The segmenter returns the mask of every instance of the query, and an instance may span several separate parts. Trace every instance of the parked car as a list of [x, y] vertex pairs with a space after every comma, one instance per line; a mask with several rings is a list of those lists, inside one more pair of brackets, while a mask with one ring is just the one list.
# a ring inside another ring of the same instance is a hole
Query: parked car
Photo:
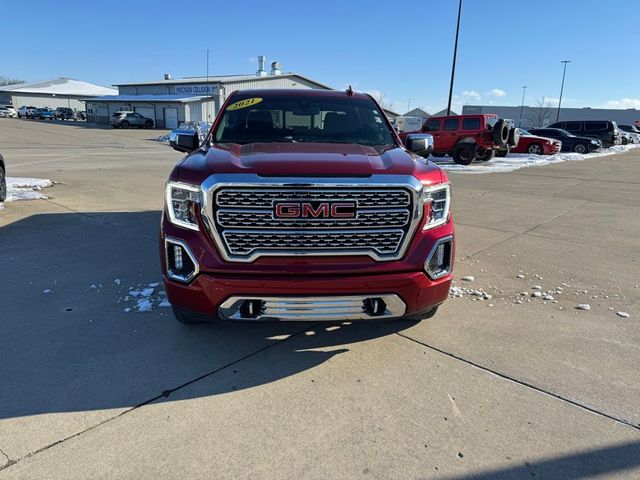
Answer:
[[542, 137], [555, 139], [561, 141], [561, 152], [572, 152], [584, 154], [601, 150], [602, 148], [602, 141], [588, 137], [578, 137], [564, 130], [556, 128], [541, 128], [539, 129], [531, 129], [527, 131], [534, 135]]
[[7, 194], [6, 179], [6, 169], [3, 157], [0, 154], [0, 202], [4, 202], [6, 198]]
[[58, 107], [55, 111], [55, 118], [61, 120], [76, 120], [76, 114], [74, 110], [70, 108], [66, 107]]
[[121, 128], [125, 129], [131, 126], [136, 126], [139, 128], [152, 128], [155, 122], [151, 119], [143, 116], [136, 112], [126, 111], [120, 111], [114, 113], [111, 118], [111, 125], [115, 128]]
[[524, 153], [540, 155], [550, 155], [555, 154], [561, 151], [562, 143], [559, 139], [546, 138], [541, 136], [537, 136], [524, 129], [519, 129], [520, 136], [518, 144], [516, 147], [511, 148], [511, 152], [516, 153]]
[[632, 144], [633, 143], [633, 139], [629, 133], [623, 130], [619, 130], [621, 142], [622, 145]]
[[618, 125], [619, 129], [630, 134], [634, 144], [640, 144], [640, 130], [639, 130], [633, 125]]
[[21, 118], [35, 118], [36, 111], [36, 107], [30, 106], [21, 106], [18, 110], [18, 117]]
[[5, 117], [13, 118], [17, 118], [18, 115], [16, 109], [12, 106], [14, 105], [1, 105], [0, 108], [0, 116]]
[[563, 121], [550, 124], [546, 128], [557, 128], [565, 130], [577, 136], [595, 138], [601, 141], [604, 147], [608, 147], [621, 144], [621, 140], [620, 131], [617, 127], [616, 123], [612, 121]]
[[34, 118], [40, 119], [43, 120], [54, 120], [55, 116], [55, 112], [46, 107], [44, 108], [37, 108], [35, 114]]
[[5, 106], [0, 106], [0, 118], [13, 118], [14, 116], [14, 112], [9, 109]]
[[518, 144], [519, 134], [512, 121], [498, 118], [496, 114], [479, 114], [477, 115], [458, 115], [435, 117], [431, 117], [425, 121], [420, 131], [412, 133], [426, 133], [432, 135], [434, 139], [434, 146], [432, 155], [436, 157], [442, 157], [449, 154], [457, 164], [468, 165], [475, 161], [487, 161], [492, 159], [498, 150], [507, 151]]
[[[166, 292], [178, 322], [193, 323], [222, 319], [248, 323], [262, 321], [341, 321], [404, 318], [415, 320], [430, 318], [448, 297], [454, 261], [454, 229], [450, 211], [450, 187], [445, 171], [420, 157], [428, 155], [433, 139], [427, 134], [408, 134], [403, 144], [377, 102], [371, 96], [350, 91], [260, 89], [232, 92], [205, 141], [201, 143], [196, 131], [174, 131], [169, 138], [171, 147], [187, 154], [173, 169], [166, 184], [160, 236], [160, 260]], [[280, 118], [296, 118], [292, 125], [278, 123]]]

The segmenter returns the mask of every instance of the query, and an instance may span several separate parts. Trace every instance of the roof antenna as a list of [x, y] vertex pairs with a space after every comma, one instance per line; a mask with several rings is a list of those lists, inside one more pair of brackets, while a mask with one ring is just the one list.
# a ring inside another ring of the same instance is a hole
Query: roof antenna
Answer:
[[353, 92], [354, 93], [352, 88], [350, 84], [349, 84], [348, 88], [346, 90], [346, 94], [349, 96], [353, 96]]

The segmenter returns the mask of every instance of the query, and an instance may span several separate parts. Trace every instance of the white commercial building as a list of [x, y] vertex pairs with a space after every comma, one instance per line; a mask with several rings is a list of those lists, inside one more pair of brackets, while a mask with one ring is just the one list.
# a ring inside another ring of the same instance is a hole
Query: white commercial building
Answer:
[[38, 108], [48, 107], [54, 109], [58, 107], [67, 107], [78, 110], [85, 110], [85, 102], [97, 96], [112, 95], [118, 93], [115, 89], [78, 80], [67, 78], [58, 78], [51, 80], [17, 84], [0, 87], [0, 96], [5, 104], [11, 104], [17, 108], [24, 106], [32, 106]]
[[282, 73], [278, 62], [272, 62], [270, 71], [265, 70], [265, 57], [258, 57], [258, 70], [255, 74], [199, 77], [192, 77], [176, 79], [165, 73], [163, 80], [135, 83], [128, 83], [115, 85], [118, 89], [118, 95], [107, 95], [96, 98], [87, 103], [87, 120], [99, 123], [108, 123], [112, 114], [117, 111], [135, 111], [153, 120], [158, 128], [175, 128], [183, 121], [201, 121], [212, 122], [229, 94], [236, 90], [270, 88], [293, 89], [316, 89], [331, 90], [330, 87], [296, 73]]
[[463, 105], [462, 114], [471, 114], [490, 113], [497, 114], [500, 118], [513, 119], [516, 125], [526, 129], [543, 127], [555, 122], [557, 117], [561, 121], [572, 121], [605, 120], [614, 121], [620, 125], [634, 125], [635, 121], [640, 121], [640, 110], [632, 109], [600, 109], [587, 107], [581, 108], [561, 108], [558, 116], [557, 107], [503, 106], [495, 106]]

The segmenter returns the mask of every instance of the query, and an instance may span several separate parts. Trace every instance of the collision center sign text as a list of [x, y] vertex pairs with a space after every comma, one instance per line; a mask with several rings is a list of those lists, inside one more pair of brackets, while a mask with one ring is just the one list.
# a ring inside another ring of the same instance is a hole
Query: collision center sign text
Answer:
[[175, 94], [213, 94], [216, 90], [216, 86], [212, 85], [191, 85], [187, 86], [175, 86]]

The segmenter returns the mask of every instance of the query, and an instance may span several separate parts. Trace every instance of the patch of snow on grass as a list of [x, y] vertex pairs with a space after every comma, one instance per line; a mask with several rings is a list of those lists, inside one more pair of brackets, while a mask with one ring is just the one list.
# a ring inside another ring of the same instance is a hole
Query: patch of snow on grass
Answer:
[[542, 155], [509, 153], [507, 157], [502, 158], [496, 157], [490, 161], [486, 162], [476, 162], [467, 166], [455, 164], [451, 157], [437, 158], [430, 156], [429, 160], [434, 162], [446, 171], [465, 173], [494, 173], [514, 171], [524, 167], [548, 165], [568, 161], [579, 161], [594, 158], [623, 153], [636, 148], [640, 148], [640, 144], [634, 144], [632, 145], [619, 145], [604, 149], [600, 152], [596, 152], [587, 154], [569, 153], [560, 153], [553, 155]]
[[46, 199], [49, 198], [40, 191], [44, 188], [52, 187], [54, 183], [48, 179], [30, 178], [8, 177], [6, 178], [7, 190], [6, 202], [14, 201], [40, 199]]

